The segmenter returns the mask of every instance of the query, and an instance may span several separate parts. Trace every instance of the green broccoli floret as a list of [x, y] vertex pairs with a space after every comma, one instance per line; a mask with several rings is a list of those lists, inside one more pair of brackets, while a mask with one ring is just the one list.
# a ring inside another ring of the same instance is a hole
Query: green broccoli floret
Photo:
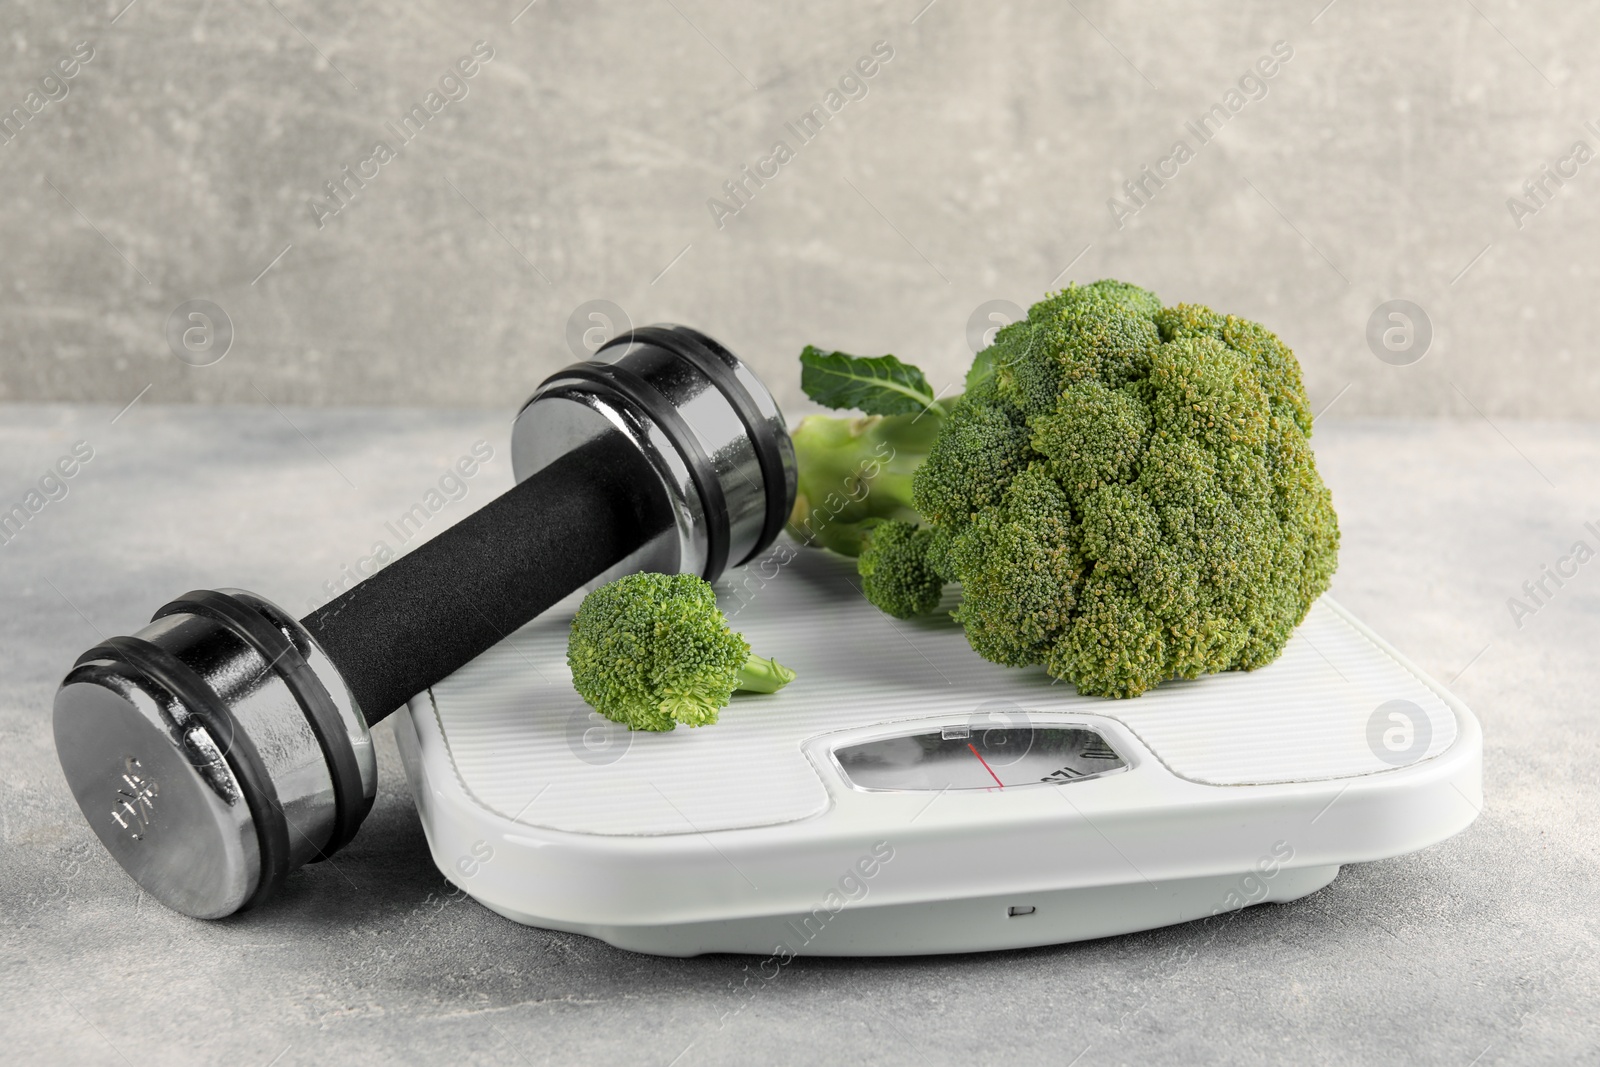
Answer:
[[668, 731], [680, 723], [691, 727], [713, 724], [735, 690], [774, 693], [796, 677], [791, 669], [753, 654], [744, 638], [730, 629], [727, 619], [717, 607], [712, 587], [704, 579], [688, 574], [635, 573], [616, 580], [589, 593], [576, 614], [569, 633], [568, 660], [575, 689], [598, 713], [637, 730]]
[[999, 664], [1018, 666], [1039, 662], [1055, 636], [1070, 619], [1086, 567], [1078, 548], [1066, 496], [1041, 465], [1022, 471], [1005, 486], [1001, 500], [955, 532], [941, 561], [944, 571], [963, 582], [963, 601], [953, 614], [963, 623], [970, 643], [979, 654]]
[[1062, 390], [1077, 380], [1093, 379], [1112, 387], [1144, 377], [1149, 357], [1161, 340], [1152, 317], [1161, 309], [1155, 295], [1120, 282], [1099, 282], [1087, 287], [1070, 287], [1033, 305], [1026, 318], [997, 331], [993, 352], [979, 357], [994, 365], [1000, 396], [1029, 418], [1053, 412]]
[[912, 478], [912, 502], [914, 514], [954, 530], [969, 521], [983, 508], [997, 502], [1007, 482], [1026, 466], [1030, 456], [1028, 427], [1021, 414], [1000, 398], [994, 387], [984, 386], [969, 392], [956, 404], [926, 454], [945, 474], [937, 482]]
[[897, 618], [907, 619], [935, 612], [940, 601], [944, 583], [930, 564], [928, 556], [933, 537], [933, 530], [898, 520], [889, 520], [873, 526], [868, 533], [865, 546], [856, 563], [866, 599], [885, 613]]
[[1163, 309], [1154, 294], [1117, 281], [1064, 289], [1033, 306], [1025, 319], [1001, 329], [973, 366], [978, 381], [952, 410], [912, 480], [912, 504], [927, 528], [922, 559], [946, 580], [962, 583], [963, 602], [956, 612], [975, 651], [1005, 665], [1044, 664], [1048, 672], [1091, 694], [1132, 697], [1168, 678], [1263, 666], [1276, 657], [1336, 568], [1338, 522], [1308, 444], [1312, 420], [1295, 358], [1276, 336], [1257, 324], [1192, 304]]

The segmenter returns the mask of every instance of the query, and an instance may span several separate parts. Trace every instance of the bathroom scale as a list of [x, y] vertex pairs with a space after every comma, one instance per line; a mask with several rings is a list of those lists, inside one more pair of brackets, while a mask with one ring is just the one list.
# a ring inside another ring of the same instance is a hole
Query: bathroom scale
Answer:
[[422, 695], [392, 720], [433, 860], [448, 879], [485, 906], [518, 923], [585, 934], [633, 951], [679, 957], [712, 952], [852, 956], [969, 952], [1054, 944], [1143, 930], [1303, 897], [1331, 883], [1343, 865], [1399, 856], [1445, 840], [1470, 824], [1481, 807], [1481, 728], [1467, 708], [1327, 596], [1317, 600], [1277, 661], [1261, 669], [1167, 682], [1133, 700], [1086, 697], [1037, 668], [1003, 668], [980, 658], [948, 615], [901, 622], [864, 601], [852, 561], [782, 540], [764, 557], [718, 582], [719, 603], [754, 651], [794, 668], [797, 679], [776, 695], [736, 695], [715, 726], [635, 733], [594, 713], [573, 690], [565, 660], [567, 629], [583, 594], [573, 595]]

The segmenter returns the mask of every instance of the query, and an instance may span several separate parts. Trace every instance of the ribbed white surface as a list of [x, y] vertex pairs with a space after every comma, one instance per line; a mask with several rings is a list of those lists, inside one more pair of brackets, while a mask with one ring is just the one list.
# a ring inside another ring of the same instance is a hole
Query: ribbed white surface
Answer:
[[1317, 603], [1279, 660], [1262, 670], [1167, 684], [1134, 700], [1114, 701], [1079, 696], [1066, 684], [1053, 685], [1041, 668], [1007, 669], [986, 662], [969, 649], [958, 625], [950, 622], [897, 622], [877, 612], [855, 591], [853, 564], [819, 552], [803, 551], [768, 580], [754, 566], [721, 582], [723, 606], [757, 651], [795, 668], [799, 678], [778, 695], [737, 695], [717, 726], [652, 735], [600, 728], [588, 738], [627, 747], [612, 763], [600, 762], [583, 738], [594, 722], [572, 687], [565, 663], [566, 629], [581, 597], [571, 597], [434, 688], [432, 704], [462, 784], [481, 804], [504, 816], [551, 829], [610, 835], [672, 834], [777, 824], [815, 815], [827, 805], [827, 793], [800, 746], [817, 734], [897, 720], [939, 715], [962, 720], [990, 701], [1011, 700], [1029, 712], [1058, 716], [1091, 712], [1123, 721], [1175, 775], [1210, 785], [1243, 785], [1356, 776], [1390, 769], [1368, 748], [1367, 724], [1377, 706], [1401, 698], [1420, 706], [1432, 725], [1427, 758], [1444, 751], [1455, 738], [1455, 716], [1428, 684], [1326, 601]]

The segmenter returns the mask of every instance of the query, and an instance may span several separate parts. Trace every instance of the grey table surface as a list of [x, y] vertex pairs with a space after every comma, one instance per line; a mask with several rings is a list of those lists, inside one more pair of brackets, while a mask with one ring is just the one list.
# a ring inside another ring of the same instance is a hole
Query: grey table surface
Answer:
[[478, 440], [495, 456], [431, 521], [440, 529], [511, 484], [504, 415], [476, 412], [134, 406], [124, 413], [102, 406], [0, 406], [0, 507], [9, 508], [80, 440], [94, 455], [0, 552], [0, 1048], [13, 1063], [678, 1063], [1155, 1063], [1552, 1063], [1600, 1058], [1596, 796], [1600, 562], [1532, 601], [1521, 589], [1581, 540], [1599, 549], [1600, 426], [1520, 422], [1330, 422], [1318, 425], [1317, 455], [1340, 512], [1345, 542], [1334, 594], [1472, 707], [1485, 727], [1485, 810], [1464, 834], [1417, 854], [1346, 868], [1334, 884], [1302, 901], [1166, 929], [1066, 946], [967, 956], [796, 961], [752, 996], [739, 993], [747, 958], [662, 959], [631, 954], [591, 939], [518, 926], [453, 895], [430, 861], [388, 728], [378, 728], [381, 786], [371, 819], [336, 864], [302, 868], [271, 907], [219, 922], [190, 921], [146, 900], [93, 839], [57, 770], [48, 718], [54, 687], [74, 657], [104, 634], [132, 632], [166, 599], [192, 587], [246, 586], [296, 609], [312, 603]]

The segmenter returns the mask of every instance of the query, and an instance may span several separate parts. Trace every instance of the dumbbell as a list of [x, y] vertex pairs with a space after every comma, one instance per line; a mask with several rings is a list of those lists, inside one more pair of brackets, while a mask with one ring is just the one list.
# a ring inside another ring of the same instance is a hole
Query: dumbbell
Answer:
[[52, 719], [58, 756], [70, 788], [95, 834], [136, 882], [162, 904], [193, 917], [217, 918], [266, 902], [299, 865], [325, 859], [351, 840], [372, 805], [377, 779], [370, 727], [568, 594], [640, 570], [696, 573], [710, 580], [767, 548], [781, 529], [797, 492], [794, 452], [778, 405], [758, 377], [727, 349], [700, 332], [678, 325], [632, 329], [542, 383], [514, 420], [511, 450], [516, 487], [298, 620], [262, 597], [237, 589], [191, 591], [161, 608], [138, 633], [106, 640], [80, 656], [57, 692]]

